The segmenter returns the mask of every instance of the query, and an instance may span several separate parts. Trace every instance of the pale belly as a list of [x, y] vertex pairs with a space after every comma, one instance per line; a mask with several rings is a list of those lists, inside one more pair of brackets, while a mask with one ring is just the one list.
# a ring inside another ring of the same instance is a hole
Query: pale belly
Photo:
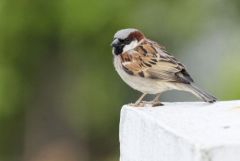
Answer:
[[115, 57], [114, 60], [114, 65], [116, 70], [120, 76], [123, 80], [125, 82], [131, 87], [134, 89], [139, 91], [143, 93], [151, 94], [155, 94], [159, 93], [176, 88], [173, 83], [164, 82], [159, 80], [153, 79], [144, 78], [137, 76], [133, 76], [128, 74], [123, 70], [121, 65], [120, 60], [118, 57]]

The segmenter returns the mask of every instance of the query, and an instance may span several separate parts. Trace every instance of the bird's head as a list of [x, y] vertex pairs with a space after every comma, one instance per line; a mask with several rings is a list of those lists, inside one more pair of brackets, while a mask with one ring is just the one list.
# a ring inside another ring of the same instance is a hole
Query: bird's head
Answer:
[[113, 49], [113, 53], [114, 55], [118, 55], [132, 49], [136, 47], [141, 40], [144, 39], [144, 35], [139, 30], [131, 28], [127, 28], [129, 29], [123, 29], [116, 32], [114, 36], [113, 41], [111, 45]]

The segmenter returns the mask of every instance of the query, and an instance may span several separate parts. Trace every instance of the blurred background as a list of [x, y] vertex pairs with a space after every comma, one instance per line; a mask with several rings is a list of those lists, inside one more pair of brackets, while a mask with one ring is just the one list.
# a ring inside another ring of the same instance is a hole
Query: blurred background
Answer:
[[[122, 105], [136, 100], [140, 93], [131, 89], [122, 81], [113, 68], [111, 49], [110, 45], [114, 33], [119, 29], [132, 27], [142, 30], [146, 36], [165, 46], [169, 52], [185, 64], [197, 84], [222, 100], [238, 99], [240, 95], [240, 67], [239, 63], [240, 57], [240, 0], [234, 0], [151, 0], [147, 1], [135, 0], [130, 1], [124, 0], [115, 1], [109, 0], [50, 0], [0, 0], [0, 160], [5, 161], [117, 161], [119, 157], [118, 128], [120, 110]], [[189, 94], [180, 92], [168, 92], [162, 96], [162, 101], [191, 101], [196, 99]]]

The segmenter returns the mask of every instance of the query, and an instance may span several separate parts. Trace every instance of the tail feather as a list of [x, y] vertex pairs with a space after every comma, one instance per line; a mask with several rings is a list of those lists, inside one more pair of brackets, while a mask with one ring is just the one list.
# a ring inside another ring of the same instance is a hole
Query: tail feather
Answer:
[[188, 91], [192, 93], [201, 99], [206, 102], [212, 103], [216, 102], [217, 98], [200, 89], [194, 85], [193, 84], [189, 84], [188, 87]]

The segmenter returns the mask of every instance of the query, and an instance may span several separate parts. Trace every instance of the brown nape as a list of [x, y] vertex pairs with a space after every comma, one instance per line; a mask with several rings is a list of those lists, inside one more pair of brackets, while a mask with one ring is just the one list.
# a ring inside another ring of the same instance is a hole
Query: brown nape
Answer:
[[135, 31], [133, 32], [127, 37], [131, 40], [137, 39], [139, 41], [143, 39], [144, 37], [143, 33], [142, 33], [139, 31]]

